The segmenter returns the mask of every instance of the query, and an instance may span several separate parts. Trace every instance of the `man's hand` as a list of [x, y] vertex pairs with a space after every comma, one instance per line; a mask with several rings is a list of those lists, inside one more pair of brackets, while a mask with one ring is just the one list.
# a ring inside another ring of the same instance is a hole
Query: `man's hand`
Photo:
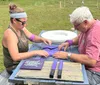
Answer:
[[53, 56], [56, 58], [67, 59], [67, 52], [61, 51], [57, 51], [59, 52], [56, 52]]
[[64, 51], [66, 51], [67, 47], [68, 49], [69, 43], [67, 42], [63, 43], [62, 44], [58, 46], [59, 51], [60, 50], [64, 48]]

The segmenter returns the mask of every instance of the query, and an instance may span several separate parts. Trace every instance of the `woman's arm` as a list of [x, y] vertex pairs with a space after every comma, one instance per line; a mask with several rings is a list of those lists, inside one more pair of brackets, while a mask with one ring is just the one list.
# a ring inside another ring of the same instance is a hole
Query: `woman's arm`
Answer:
[[29, 40], [31, 36], [32, 38], [32, 34], [34, 36], [33, 40], [31, 37], [31, 41], [36, 42], [45, 42], [43, 43], [51, 45], [52, 42], [49, 40], [43, 38], [31, 33], [32, 32], [29, 32], [25, 27], [23, 30], [28, 38]]
[[37, 50], [29, 52], [27, 52], [19, 53], [17, 43], [18, 45], [18, 39], [16, 35], [10, 30], [8, 30], [4, 33], [3, 44], [6, 48], [8, 48], [10, 54], [12, 59], [15, 61], [17, 61], [31, 57], [37, 55], [47, 57], [48, 55], [49, 54], [45, 51], [41, 50]]

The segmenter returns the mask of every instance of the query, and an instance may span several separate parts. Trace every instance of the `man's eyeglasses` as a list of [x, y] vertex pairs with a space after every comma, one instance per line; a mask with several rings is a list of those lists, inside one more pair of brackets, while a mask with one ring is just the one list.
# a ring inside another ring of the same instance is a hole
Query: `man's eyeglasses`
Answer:
[[81, 23], [73, 26], [75, 27], [73, 28], [78, 28], [78, 25], [79, 27]]
[[22, 23], [22, 25], [26, 24], [26, 21], [22, 21], [18, 19], [16, 19], [17, 21]]

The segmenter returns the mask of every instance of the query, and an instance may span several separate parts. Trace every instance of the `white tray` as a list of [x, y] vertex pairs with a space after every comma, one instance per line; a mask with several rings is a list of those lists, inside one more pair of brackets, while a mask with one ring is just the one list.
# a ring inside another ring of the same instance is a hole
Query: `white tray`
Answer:
[[41, 36], [42, 37], [50, 40], [54, 43], [62, 43], [66, 41], [67, 40], [69, 40], [75, 38], [77, 35], [75, 32], [63, 30], [54, 30], [52, 31], [47, 31], [42, 33]]

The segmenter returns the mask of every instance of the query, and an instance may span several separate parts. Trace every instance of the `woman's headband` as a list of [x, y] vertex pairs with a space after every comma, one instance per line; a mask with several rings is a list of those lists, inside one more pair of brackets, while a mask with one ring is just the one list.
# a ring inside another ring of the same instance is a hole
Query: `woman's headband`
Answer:
[[10, 14], [10, 17], [13, 18], [26, 18], [27, 16], [26, 12], [22, 12], [24, 13], [14, 13]]

